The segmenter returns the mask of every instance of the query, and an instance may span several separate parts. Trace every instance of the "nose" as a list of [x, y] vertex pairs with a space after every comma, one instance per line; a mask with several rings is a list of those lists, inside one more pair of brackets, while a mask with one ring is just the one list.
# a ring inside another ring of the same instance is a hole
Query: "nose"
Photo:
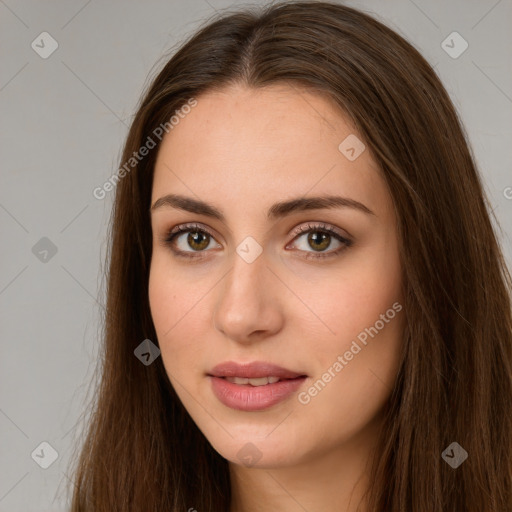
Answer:
[[281, 302], [284, 295], [281, 282], [269, 268], [264, 252], [254, 261], [249, 263], [235, 253], [233, 266], [221, 284], [216, 289], [217, 295], [213, 321], [214, 327], [226, 337], [240, 344], [250, 344], [270, 337], [278, 333], [283, 328], [283, 306]]

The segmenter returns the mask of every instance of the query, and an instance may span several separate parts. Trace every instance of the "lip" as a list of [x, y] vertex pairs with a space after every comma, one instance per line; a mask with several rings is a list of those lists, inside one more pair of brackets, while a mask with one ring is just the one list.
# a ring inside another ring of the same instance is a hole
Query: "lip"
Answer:
[[[215, 366], [207, 376], [210, 380], [213, 392], [219, 401], [226, 406], [236, 410], [247, 411], [260, 411], [271, 407], [287, 399], [303, 384], [307, 377], [304, 373], [295, 372], [273, 364], [264, 362], [253, 362], [246, 364], [241, 364], [233, 362], [226, 362]], [[236, 384], [228, 381], [225, 377], [259, 378], [273, 376], [284, 379], [274, 383], [258, 386]]]
[[244, 364], [229, 361], [221, 363], [214, 367], [209, 373], [210, 376], [219, 377], [231, 377], [254, 378], [259, 378], [269, 376], [275, 376], [281, 379], [293, 379], [306, 375], [305, 373], [295, 372], [268, 362], [262, 362], [256, 361]]

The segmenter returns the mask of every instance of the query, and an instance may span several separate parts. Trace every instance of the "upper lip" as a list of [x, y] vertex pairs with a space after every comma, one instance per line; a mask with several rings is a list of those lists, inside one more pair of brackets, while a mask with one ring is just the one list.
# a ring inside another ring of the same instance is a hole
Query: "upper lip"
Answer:
[[231, 377], [254, 378], [259, 378], [273, 376], [283, 379], [291, 379], [299, 377], [306, 376], [304, 373], [296, 372], [271, 363], [255, 361], [246, 364], [229, 361], [218, 364], [210, 371], [208, 375], [219, 377]]

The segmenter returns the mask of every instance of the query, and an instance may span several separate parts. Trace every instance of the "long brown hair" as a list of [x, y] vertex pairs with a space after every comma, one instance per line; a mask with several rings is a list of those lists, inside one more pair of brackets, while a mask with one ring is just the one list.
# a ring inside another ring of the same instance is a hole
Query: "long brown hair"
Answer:
[[[172, 115], [192, 98], [200, 101], [201, 94], [239, 82], [255, 89], [282, 82], [330, 96], [350, 118], [384, 174], [396, 209], [405, 294], [406, 323], [403, 354], [397, 378], [388, 402], [379, 448], [374, 457], [368, 500], [368, 511], [447, 512], [503, 512], [512, 510], [512, 335], [511, 280], [493, 228], [489, 204], [463, 127], [447, 93], [431, 66], [407, 41], [370, 16], [350, 7], [324, 2], [289, 2], [229, 12], [208, 21], [172, 56], [145, 91], [127, 137], [121, 164], [125, 164]], [[214, 450], [191, 419], [172, 388], [160, 357], [147, 367], [133, 355], [135, 348], [146, 338], [158, 344], [148, 305], [148, 278], [153, 244], [149, 210], [157, 146], [117, 177], [111, 223], [106, 307], [100, 384], [91, 407], [92, 415], [74, 471], [72, 512], [173, 511], [226, 512], [229, 508], [231, 494], [227, 461]], [[468, 453], [468, 459], [455, 469], [443, 459], [442, 452], [455, 441]]]

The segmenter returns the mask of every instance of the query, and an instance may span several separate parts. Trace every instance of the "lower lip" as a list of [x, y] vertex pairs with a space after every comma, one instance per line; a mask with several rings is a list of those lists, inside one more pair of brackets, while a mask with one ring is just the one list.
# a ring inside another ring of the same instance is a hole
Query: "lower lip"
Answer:
[[306, 377], [301, 377], [294, 379], [287, 379], [274, 383], [261, 386], [241, 385], [230, 382], [224, 378], [209, 376], [214, 393], [221, 403], [233, 409], [247, 411], [258, 411], [266, 409], [286, 399], [300, 387], [306, 379]]

